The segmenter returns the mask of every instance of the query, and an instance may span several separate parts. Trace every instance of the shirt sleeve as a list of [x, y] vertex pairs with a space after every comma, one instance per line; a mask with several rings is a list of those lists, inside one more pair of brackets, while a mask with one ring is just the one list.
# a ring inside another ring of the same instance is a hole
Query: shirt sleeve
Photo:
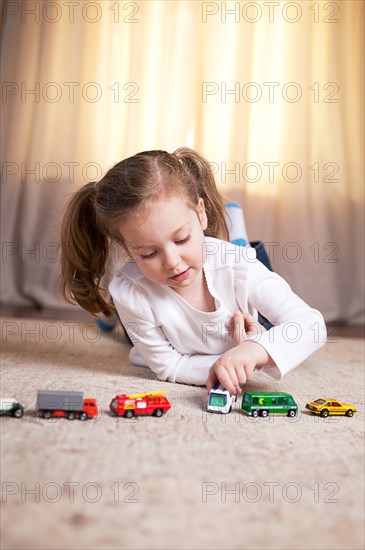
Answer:
[[159, 380], [199, 385], [205, 385], [211, 367], [221, 355], [182, 354], [174, 348], [166, 337], [142, 288], [126, 276], [120, 275], [113, 279], [109, 286], [109, 290], [120, 318], [138, 353], [145, 363], [156, 375]]
[[271, 378], [278, 380], [301, 363], [314, 352], [323, 346], [326, 341], [326, 327], [323, 317], [319, 311], [312, 308], [292, 291], [291, 287], [283, 278], [267, 269], [258, 259], [249, 261], [249, 267], [244, 269], [237, 268], [236, 289], [236, 295], [239, 303], [239, 296], [248, 293], [248, 302], [273, 324], [273, 328], [253, 338], [258, 343], [264, 347], [274, 362], [275, 366], [261, 368], [261, 372]]

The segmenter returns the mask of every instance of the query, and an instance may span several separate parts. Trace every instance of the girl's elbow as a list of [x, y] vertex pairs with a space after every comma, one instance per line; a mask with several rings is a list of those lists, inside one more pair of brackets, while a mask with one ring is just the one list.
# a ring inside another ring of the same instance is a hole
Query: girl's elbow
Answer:
[[323, 343], [324, 345], [327, 341], [327, 328], [325, 323], [323, 320], [323, 330], [322, 328], [323, 335], [322, 333], [323, 339]]
[[157, 373], [155, 369], [155, 373], [158, 379], [159, 380], [163, 382], [172, 382], [172, 383], [176, 382], [176, 373], [170, 369], [168, 368], [164, 368], [162, 369], [160, 368]]
[[314, 309], [315, 315], [315, 321], [311, 327], [310, 327], [313, 332], [315, 345], [316, 343], [319, 349], [321, 347], [326, 343], [327, 339], [327, 329], [325, 321], [323, 316], [320, 311]]

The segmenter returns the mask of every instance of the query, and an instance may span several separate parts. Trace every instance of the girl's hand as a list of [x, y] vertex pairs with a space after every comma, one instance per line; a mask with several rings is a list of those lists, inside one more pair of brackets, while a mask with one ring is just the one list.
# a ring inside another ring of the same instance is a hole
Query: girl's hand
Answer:
[[206, 384], [208, 391], [213, 388], [217, 380], [232, 394], [241, 393], [241, 385], [245, 384], [251, 377], [256, 366], [260, 366], [269, 362], [270, 358], [265, 349], [253, 340], [248, 340], [248, 338], [259, 335], [266, 330], [258, 322], [253, 316], [236, 311], [230, 322], [230, 328], [234, 330], [234, 340], [238, 345], [224, 353], [211, 368], [209, 374]]
[[232, 317], [229, 323], [228, 328], [230, 331], [234, 331], [234, 340], [237, 345], [243, 342], [247, 341], [247, 339], [256, 337], [267, 331], [252, 315], [248, 314], [244, 314], [239, 310], [237, 310]]

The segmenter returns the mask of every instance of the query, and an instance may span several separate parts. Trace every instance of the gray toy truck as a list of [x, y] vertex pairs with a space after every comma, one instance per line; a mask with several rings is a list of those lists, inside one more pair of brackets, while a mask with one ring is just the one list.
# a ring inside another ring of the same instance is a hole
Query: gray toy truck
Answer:
[[37, 394], [37, 413], [47, 419], [54, 417], [65, 417], [71, 420], [76, 418], [83, 420], [97, 416], [98, 410], [96, 400], [92, 398], [84, 398], [83, 392], [73, 391], [59, 391], [39, 390]]

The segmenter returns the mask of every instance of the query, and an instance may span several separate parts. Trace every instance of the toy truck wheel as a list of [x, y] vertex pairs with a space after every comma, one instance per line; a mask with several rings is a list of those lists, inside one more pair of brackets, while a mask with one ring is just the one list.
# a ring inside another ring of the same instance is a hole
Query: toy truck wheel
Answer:
[[352, 417], [354, 413], [353, 414], [353, 410], [349, 409], [346, 413], [346, 416], [351, 417]]
[[49, 411], [44, 412], [44, 415], [43, 415], [45, 419], [50, 419], [52, 417], [52, 413]]
[[252, 411], [252, 415], [254, 418], [258, 417], [259, 413], [259, 411], [255, 409]]
[[326, 409], [323, 409], [320, 414], [321, 416], [325, 418], [328, 417], [329, 413], [330, 412]]
[[75, 418], [75, 413], [73, 412], [69, 412], [68, 415], [68, 419], [70, 420], [74, 420]]
[[263, 417], [267, 417], [269, 413], [269, 411], [265, 409], [261, 410], [261, 416]]
[[154, 416], [159, 417], [161, 417], [163, 414], [163, 410], [159, 408], [157, 408], [154, 412]]
[[133, 410], [129, 409], [126, 412], [125, 410], [124, 417], [128, 418], [132, 418], [134, 415], [134, 414]]
[[19, 408], [15, 410], [13, 414], [14, 414], [14, 417], [19, 418], [21, 418], [24, 414], [24, 410], [21, 408]]
[[88, 417], [87, 413], [86, 412], [82, 412], [80, 415], [80, 419], [81, 421], [85, 421]]
[[294, 409], [290, 409], [288, 412], [288, 416], [292, 418], [296, 416], [296, 411]]

